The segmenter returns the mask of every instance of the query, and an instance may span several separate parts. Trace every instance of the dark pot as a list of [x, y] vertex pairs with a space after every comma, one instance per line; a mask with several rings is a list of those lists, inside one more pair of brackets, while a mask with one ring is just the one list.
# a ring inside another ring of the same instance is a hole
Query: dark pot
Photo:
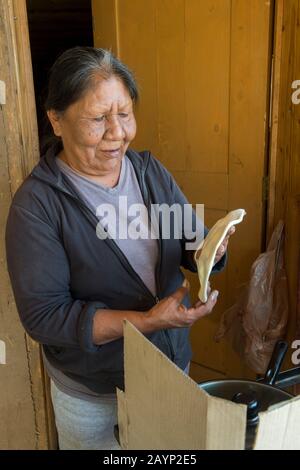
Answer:
[[200, 383], [199, 386], [208, 393], [213, 396], [229, 400], [238, 403], [247, 405], [247, 423], [245, 449], [253, 449], [257, 426], [259, 419], [258, 413], [267, 410], [271, 405], [294, 398], [292, 395], [274, 386], [276, 379], [288, 347], [286, 342], [282, 341], [278, 341], [275, 347], [265, 376], [261, 381], [241, 380], [216, 380]]

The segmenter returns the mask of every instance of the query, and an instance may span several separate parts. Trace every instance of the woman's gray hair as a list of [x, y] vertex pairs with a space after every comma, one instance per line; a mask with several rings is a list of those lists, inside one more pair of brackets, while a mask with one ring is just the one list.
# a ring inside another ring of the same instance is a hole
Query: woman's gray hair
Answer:
[[106, 80], [112, 76], [118, 77], [121, 80], [128, 91], [133, 102], [137, 102], [138, 98], [138, 88], [133, 74], [125, 64], [124, 64], [109, 51], [104, 49], [91, 47], [75, 47], [65, 51], [54, 63], [50, 71], [48, 94], [45, 104], [46, 111], [52, 109], [58, 112], [63, 112], [72, 104], [79, 100], [88, 89], [93, 86], [95, 78], [99, 76]]

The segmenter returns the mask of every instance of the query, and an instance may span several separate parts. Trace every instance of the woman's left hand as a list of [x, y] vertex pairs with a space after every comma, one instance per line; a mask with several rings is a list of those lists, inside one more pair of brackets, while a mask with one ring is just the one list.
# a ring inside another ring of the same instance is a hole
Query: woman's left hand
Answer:
[[[224, 255], [227, 249], [230, 236], [234, 234], [236, 229], [235, 230], [235, 226], [232, 226], [228, 231], [224, 239], [218, 249], [215, 256], [214, 265], [217, 264]], [[198, 259], [201, 253], [201, 250], [199, 250], [196, 254], [196, 258]]]

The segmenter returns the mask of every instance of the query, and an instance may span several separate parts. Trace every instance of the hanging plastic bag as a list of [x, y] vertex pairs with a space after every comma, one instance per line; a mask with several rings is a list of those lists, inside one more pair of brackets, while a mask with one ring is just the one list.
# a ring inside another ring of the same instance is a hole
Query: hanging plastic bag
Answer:
[[280, 221], [274, 231], [266, 252], [261, 254], [252, 265], [250, 281], [242, 291], [236, 303], [223, 314], [219, 328], [216, 334], [216, 341], [220, 341], [226, 334], [233, 346], [249, 367], [259, 374], [265, 374], [276, 341], [284, 336], [288, 317], [288, 287], [287, 278], [284, 266], [284, 223]]

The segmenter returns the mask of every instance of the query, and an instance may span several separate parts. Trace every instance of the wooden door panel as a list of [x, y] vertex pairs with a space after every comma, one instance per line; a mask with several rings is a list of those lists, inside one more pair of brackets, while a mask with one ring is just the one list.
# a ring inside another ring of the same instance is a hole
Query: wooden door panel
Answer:
[[[150, 149], [172, 173], [191, 203], [205, 203], [205, 224], [210, 226], [231, 209], [244, 208], [248, 215], [231, 241], [228, 265], [224, 272], [212, 278], [213, 287], [220, 289], [220, 298], [214, 313], [193, 326], [191, 335], [195, 362], [228, 375], [244, 375], [249, 373], [226, 341], [216, 345], [213, 339], [221, 314], [235, 301], [242, 286], [248, 280], [251, 265], [261, 250], [263, 231], [264, 204], [262, 198], [262, 181], [265, 169], [265, 146], [268, 117], [269, 40], [270, 30], [270, 2], [259, 0], [126, 0], [113, 2], [114, 8], [109, 8], [107, 17], [111, 23], [111, 32], [106, 24], [100, 31], [107, 6], [107, 0], [94, 0], [95, 46], [112, 48], [134, 71], [140, 85], [141, 101], [137, 109], [138, 133], [133, 146], [138, 149]], [[192, 298], [196, 297], [199, 287], [196, 275], [187, 274], [192, 286]]]
[[270, 2], [262, 2], [258, 0], [252, 0], [246, 3], [241, 0], [233, 0], [232, 5], [231, 57], [230, 121], [229, 138], [229, 179], [228, 210], [234, 209], [238, 206], [246, 208], [247, 217], [239, 229], [239, 236], [232, 242], [228, 267], [229, 285], [229, 303], [235, 302], [236, 290], [249, 276], [250, 266], [261, 250], [264, 203], [262, 199], [262, 184], [265, 167], [265, 147], [268, 118], [269, 41], [270, 27]]
[[185, 60], [183, 72], [185, 79], [186, 113], [186, 156], [190, 170], [205, 172], [227, 173], [228, 165], [229, 93], [230, 41], [230, 0], [205, 1], [189, 0], [185, 2], [186, 8], [183, 23], [185, 30]]
[[[212, 313], [202, 319], [193, 326], [191, 330], [191, 340], [193, 348], [193, 361], [206, 367], [222, 372], [225, 370], [224, 342], [216, 343], [214, 337], [222, 314], [226, 308], [227, 304], [227, 269], [221, 273], [216, 275], [212, 275], [210, 279], [211, 288], [216, 289], [220, 292], [217, 304]], [[219, 210], [205, 209], [205, 224], [210, 227], [219, 219], [226, 215], [225, 210]], [[191, 285], [192, 299], [193, 302], [197, 301], [197, 295], [199, 288], [199, 281], [197, 276], [185, 270], [184, 272]]]
[[[186, 171], [187, 167], [186, 161], [185, 142], [185, 105], [185, 87], [184, 83], [185, 53], [185, 39], [184, 22], [185, 0], [174, 0], [174, 3], [168, 0], [164, 0], [160, 2], [156, 2], [156, 43], [158, 44], [157, 51], [157, 92], [158, 112], [157, 117], [159, 141], [159, 159], [170, 169], [180, 171]], [[172, 27], [170, 31], [170, 18], [172, 18]], [[164, 103], [163, 107], [160, 103]]]
[[[177, 183], [183, 192], [188, 195], [189, 201], [192, 204], [205, 204], [205, 210], [207, 209], [224, 210], [224, 205], [226, 208], [228, 195], [228, 175], [219, 173], [206, 173], [204, 178], [199, 172], [183, 171], [180, 172], [170, 169], [177, 182]], [[209, 224], [206, 220], [205, 224]]]
[[117, 25], [119, 54], [123, 61], [133, 69], [138, 82], [141, 94], [141, 102], [138, 106], [136, 112], [137, 122], [139, 131], [135, 140], [132, 146], [142, 150], [150, 148], [148, 143], [152, 142], [152, 151], [159, 155], [158, 122], [158, 114], [157, 85], [158, 81], [156, 61], [157, 57], [157, 43], [155, 13], [155, 2], [152, 0], [148, 1], [132, 0], [123, 0], [117, 3], [116, 19]]

